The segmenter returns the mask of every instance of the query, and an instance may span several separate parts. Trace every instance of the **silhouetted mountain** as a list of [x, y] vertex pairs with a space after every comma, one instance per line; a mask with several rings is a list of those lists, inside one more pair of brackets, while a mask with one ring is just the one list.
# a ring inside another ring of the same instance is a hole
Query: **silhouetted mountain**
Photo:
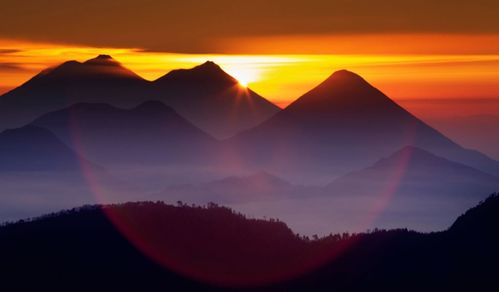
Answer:
[[[42, 275], [48, 271], [61, 273], [57, 285], [94, 275], [98, 278], [88, 278], [82, 286], [99, 279], [109, 283], [118, 280], [117, 276], [124, 278], [114, 283], [120, 287], [120, 282], [130, 279], [137, 284], [149, 278], [152, 282], [146, 281], [141, 284], [147, 286], [161, 283], [175, 287], [176, 283], [169, 283], [168, 279], [179, 278], [153, 264], [131, 246], [145, 248], [149, 255], [156, 254], [155, 260], [162, 264], [171, 264], [174, 271], [193, 277], [218, 283], [232, 284], [264, 281], [274, 278], [290, 265], [296, 268], [304, 264], [300, 257], [293, 257], [306, 245], [283, 223], [248, 219], [225, 208], [212, 206], [208, 208], [180, 206], [175, 207], [159, 203], [130, 203], [122, 205], [100, 207], [89, 207], [44, 217], [32, 222], [9, 225], [0, 229], [0, 244], [2, 257], [17, 254], [19, 261], [6, 260], [1, 267], [3, 275], [24, 274], [43, 279]], [[105, 214], [112, 217], [115, 223], [120, 224], [129, 231], [125, 236], [135, 236], [142, 238], [129, 244], [108, 220]], [[27, 252], [22, 255], [16, 252], [25, 248]], [[26, 260], [33, 261], [33, 265], [26, 265]]]
[[131, 107], [151, 98], [152, 93], [148, 86], [149, 82], [143, 79], [107, 55], [101, 55], [95, 58], [82, 63], [75, 61], [69, 61], [55, 67], [44, 70], [22, 85], [0, 97], [0, 129], [20, 127], [41, 115], [51, 111], [58, 110], [73, 104], [85, 102], [92, 103], [106, 103], [121, 107]]
[[80, 171], [82, 163], [89, 167], [96, 167], [64, 144], [52, 133], [48, 130], [33, 126], [26, 126], [18, 129], [6, 130], [0, 133], [0, 171]]
[[248, 88], [243, 88], [238, 81], [226, 73], [215, 63], [209, 61], [191, 69], [174, 70], [153, 82], [159, 95], [158, 98], [174, 108], [182, 115], [199, 127], [219, 138], [225, 138], [233, 135], [242, 130], [253, 127], [267, 119], [279, 111], [280, 109]]
[[328, 193], [332, 195], [341, 193], [354, 195], [377, 196], [408, 197], [419, 198], [421, 202], [429, 204], [429, 200], [448, 196], [450, 205], [462, 196], [482, 199], [484, 195], [499, 190], [499, 178], [462, 164], [451, 161], [434, 155], [422, 149], [411, 146], [407, 146], [388, 157], [380, 160], [370, 167], [350, 173], [335, 180], [326, 187]]
[[[247, 219], [224, 208], [213, 206], [204, 208], [181, 205], [175, 207], [157, 203], [135, 203], [98, 207], [86, 207], [4, 226], [0, 230], [0, 254], [2, 258], [0, 269], [5, 287], [12, 285], [19, 289], [66, 290], [77, 283], [78, 290], [96, 286], [116, 290], [138, 289], [150, 291], [179, 290], [228, 290], [196, 281], [192, 278], [222, 285], [235, 285], [254, 284], [238, 290], [247, 291], [276, 291], [387, 290], [391, 291], [452, 290], [496, 290], [499, 286], [495, 278], [499, 256], [498, 209], [499, 196], [493, 196], [461, 216], [448, 231], [429, 234], [423, 234], [402, 230], [382, 231], [352, 235], [345, 234], [310, 240], [296, 236], [282, 222]], [[265, 286], [259, 285], [270, 279], [282, 281]], [[59, 275], [55, 281], [52, 275]]]
[[75, 61], [68, 61], [56, 67], [44, 70], [28, 82], [31, 85], [43, 85], [53, 81], [74, 83], [75, 82], [87, 82], [91, 80], [97, 82], [108, 82], [128, 80], [128, 81], [133, 82], [142, 78], [130, 70], [121, 65], [121, 64], [108, 55], [100, 55], [95, 58], [90, 59], [82, 63]]
[[32, 124], [50, 130], [66, 143], [90, 159], [105, 164], [161, 164], [178, 162], [185, 163], [194, 162], [201, 165], [216, 144], [216, 140], [191, 124], [169, 107], [158, 101], [148, 101], [130, 110], [120, 109], [104, 104], [76, 104], [64, 109], [47, 114], [35, 120]]
[[[482, 291], [495, 290], [499, 287], [494, 275], [499, 270], [495, 264], [499, 257], [499, 252], [497, 248], [499, 241], [497, 208], [499, 200], [497, 195], [491, 197], [459, 218], [451, 229], [444, 232], [428, 234], [418, 234], [401, 230], [397, 231], [380, 231], [359, 236], [349, 249], [340, 256], [335, 261], [312, 273], [296, 281], [280, 286], [280, 288], [291, 287], [297, 291], [313, 287], [325, 287], [346, 290], [364, 291], [366, 290], [413, 291], [430, 290], [434, 291], [451, 290], [478, 290]], [[455, 225], [464, 226], [461, 232], [456, 232]]]
[[228, 147], [239, 157], [245, 157], [251, 164], [285, 172], [300, 172], [311, 170], [321, 173], [339, 173], [360, 168], [390, 154], [407, 145], [420, 147], [438, 155], [476, 168], [494, 174], [499, 174], [499, 163], [477, 152], [464, 149], [418, 119], [402, 108], [359, 76], [353, 73], [343, 70], [334, 73], [325, 81], [301, 97], [286, 108], [259, 126], [239, 134], [228, 141]]
[[179, 184], [170, 186], [158, 194], [155, 194], [151, 199], [159, 199], [169, 201], [174, 201], [181, 200], [185, 202], [193, 202], [198, 204], [211, 202], [222, 203], [231, 203], [254, 202], [272, 200], [276, 200], [299, 196], [309, 196], [318, 192], [319, 188], [300, 186], [294, 185], [280, 178], [265, 172], [259, 172], [246, 176], [233, 176], [209, 182], [196, 184]]
[[[456, 234], [474, 234], [477, 236], [490, 235], [494, 237], [492, 240], [499, 241], [499, 232], [497, 232], [497, 222], [499, 222], [499, 195], [496, 194], [495, 196], [491, 196], [486, 199], [477, 206], [470, 209], [461, 216], [460, 215], [450, 228], [449, 231]], [[494, 241], [490, 241], [491, 245]]]
[[85, 62], [69, 61], [57, 66], [44, 70], [22, 85], [0, 97], [0, 129], [21, 127], [41, 115], [55, 110], [59, 110], [76, 103], [105, 103], [121, 108], [131, 108], [151, 99], [161, 100], [202, 129], [219, 137], [225, 137], [258, 124], [277, 112], [278, 108], [249, 89], [242, 88], [235, 79], [227, 74], [217, 65], [212, 62], [207, 62], [192, 69], [174, 70], [158, 79], [152, 84], [132, 72], [108, 55], [101, 55]]
[[0, 97], [0, 129], [20, 127], [41, 115], [53, 111], [78, 103], [102, 103], [129, 109], [149, 100], [157, 99], [172, 107], [183, 116], [205, 131], [220, 138], [232, 135], [241, 130], [255, 126], [276, 113], [279, 109], [274, 105], [249, 89], [241, 87], [236, 80], [223, 71], [220, 67], [211, 61], [189, 70], [175, 70], [165, 75], [152, 83], [142, 78], [125, 67], [108, 55], [100, 55], [84, 62], [69, 61], [55, 67], [44, 70], [22, 85]]

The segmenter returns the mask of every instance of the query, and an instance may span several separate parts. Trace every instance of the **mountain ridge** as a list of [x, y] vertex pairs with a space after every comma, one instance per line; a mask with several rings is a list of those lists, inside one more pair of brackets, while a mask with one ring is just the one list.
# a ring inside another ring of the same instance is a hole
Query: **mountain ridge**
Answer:
[[153, 81], [147, 81], [108, 55], [100, 55], [84, 62], [68, 61], [42, 71], [20, 86], [0, 96], [0, 129], [20, 127], [42, 115], [55, 110], [59, 110], [75, 103], [107, 103], [120, 108], [132, 108], [148, 100], [159, 100], [171, 107], [197, 126], [220, 139], [226, 138], [240, 131], [254, 126], [277, 112], [279, 108], [248, 88], [242, 88], [235, 79], [222, 70], [221, 67], [210, 61], [190, 69], [180, 69], [174, 70]]
[[[495, 195], [465, 213], [446, 231], [431, 233], [419, 233], [406, 230], [379, 230], [357, 234], [332, 234], [322, 238], [308, 239], [295, 234], [283, 223], [277, 220], [265, 220], [249, 219], [226, 208], [211, 205], [207, 207], [180, 205], [176, 207], [158, 202], [143, 202], [98, 206], [88, 206], [6, 225], [0, 227], [0, 250], [4, 264], [0, 269], [5, 278], [4, 284], [28, 290], [44, 288], [55, 291], [65, 291], [76, 282], [90, 288], [95, 286], [126, 290], [132, 287], [136, 290], [161, 291], [171, 289], [205, 291], [225, 291], [238, 288], [250, 291], [259, 291], [364, 290], [368, 289], [398, 291], [407, 290], [416, 291], [431, 287], [441, 290], [492, 290], [499, 285], [494, 276], [497, 272], [499, 238], [497, 232], [499, 196]], [[125, 236], [116, 230], [117, 223], [127, 224]], [[47, 281], [54, 274], [62, 275], [60, 282]], [[127, 241], [134, 231], [141, 241]], [[174, 258], [160, 256], [172, 251]], [[38, 281], [22, 281], [27, 276]], [[143, 250], [147, 246], [149, 252], [140, 252], [137, 247]], [[108, 220], [111, 213], [115, 221]]]
[[331, 192], [350, 192], [356, 195], [377, 196], [389, 195], [394, 198], [415, 197], [437, 198], [436, 196], [447, 196], [457, 198], [461, 196], [480, 199], [486, 194], [492, 193], [499, 189], [499, 177], [487, 173], [466, 165], [438, 156], [418, 147], [406, 146], [387, 157], [382, 158], [370, 166], [363, 169], [354, 171], [338, 178], [325, 187]]
[[178, 114], [175, 110], [159, 101], [147, 101], [131, 109], [121, 109], [105, 104], [96, 104], [86, 103], [76, 104], [64, 109], [46, 114], [33, 121], [31, 124], [51, 130], [66, 143], [83, 152], [85, 156], [105, 164], [114, 164], [118, 162], [125, 164], [135, 161], [146, 163], [161, 163], [180, 159], [184, 162], [191, 161], [196, 159], [203, 160], [203, 154], [211, 149], [217, 142], [214, 138], [193, 125]]

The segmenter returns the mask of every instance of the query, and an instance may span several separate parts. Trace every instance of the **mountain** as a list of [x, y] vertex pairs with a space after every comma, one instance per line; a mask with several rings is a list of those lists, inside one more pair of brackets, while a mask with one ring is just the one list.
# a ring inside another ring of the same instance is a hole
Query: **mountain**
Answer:
[[451, 117], [433, 118], [426, 120], [429, 124], [462, 145], [469, 148], [478, 150], [499, 161], [499, 138], [496, 134], [499, 127], [499, 115], [473, 115], [471, 116], [457, 116]]
[[496, 246], [499, 242], [498, 224], [499, 196], [493, 195], [459, 217], [450, 228], [442, 232], [425, 234], [410, 232], [404, 230], [376, 231], [358, 236], [349, 248], [331, 262], [303, 277], [275, 287], [277, 291], [283, 291], [289, 288], [295, 291], [303, 291], [312, 288], [319, 290], [337, 289], [343, 291], [364, 291], [372, 289], [390, 291], [419, 291], [427, 289], [434, 291], [449, 290], [478, 290], [483, 291], [496, 290], [499, 285], [494, 275], [499, 270], [494, 263], [499, 259], [499, 252]]
[[210, 202], [221, 203], [234, 203], [255, 202], [272, 200], [276, 200], [298, 196], [312, 195], [318, 191], [317, 188], [294, 185], [280, 178], [265, 172], [259, 172], [245, 176], [232, 176], [217, 180], [196, 184], [179, 184], [169, 186], [160, 193], [154, 195], [151, 199], [158, 199], [168, 201], [182, 201], [192, 203], [202, 204]]
[[499, 190], [499, 178], [471, 167], [436, 156], [422, 149], [411, 146], [407, 146], [391, 155], [378, 161], [369, 167], [336, 178], [323, 189], [323, 197], [331, 197], [331, 201], [347, 201], [346, 206], [335, 213], [347, 213], [348, 222], [360, 222], [352, 228], [372, 228], [376, 226], [386, 228], [396, 228], [405, 227], [419, 231], [428, 231], [441, 230], [447, 227], [454, 218], [490, 194]]
[[108, 55], [100, 55], [84, 62], [69, 61], [57, 66], [44, 70], [22, 85], [0, 97], [0, 129], [21, 127], [41, 115], [78, 103], [104, 103], [120, 108], [129, 109], [149, 100], [158, 100], [172, 107], [181, 115], [203, 130], [219, 138], [230, 136], [242, 130], [255, 126], [279, 111], [277, 107], [249, 89], [239, 85], [237, 81], [211, 61], [191, 69], [174, 70], [153, 82], [149, 82], [125, 67]]
[[334, 73], [326, 80], [265, 122], [228, 140], [226, 153], [232, 153], [237, 157], [244, 157], [249, 164], [259, 166], [275, 173], [313, 171], [317, 174], [339, 174], [354, 170], [373, 163], [381, 157], [385, 157], [404, 146], [411, 145], [419, 147], [441, 156], [493, 174], [499, 175], [499, 163], [478, 152], [464, 149], [399, 106], [380, 91], [372, 86], [359, 76], [343, 69]]
[[474, 197], [480, 199], [489, 194], [499, 190], [499, 178], [462, 164], [454, 162], [444, 158], [436, 156], [422, 149], [411, 146], [407, 146], [386, 158], [380, 160], [370, 167], [350, 173], [335, 180], [326, 187], [328, 193], [347, 193], [353, 196], [357, 195], [374, 196], [390, 196], [394, 198], [400, 197], [427, 198], [449, 197], [450, 204], [458, 201], [460, 197]]
[[279, 108], [251, 90], [240, 85], [237, 80], [226, 73], [215, 63], [209, 61], [191, 69], [174, 70], [154, 81], [154, 85], [159, 99], [172, 107], [197, 126], [218, 138], [226, 138], [244, 130], [255, 126], [277, 113]]
[[[356, 234], [336, 234], [311, 240], [295, 235], [284, 223], [274, 220], [261, 220], [249, 219], [228, 209], [211, 205], [207, 208], [182, 205], [175, 206], [148, 202], [78, 208], [6, 225], [0, 227], [0, 255], [3, 263], [0, 267], [4, 288], [13, 285], [20, 290], [36, 290], [65, 291], [77, 283], [80, 290], [97, 286], [114, 290], [130, 290], [163, 291], [172, 289], [182, 291], [226, 291], [230, 290], [259, 291], [363, 291], [367, 290], [400, 291], [418, 291], [425, 290], [446, 291], [467, 290], [496, 291], [499, 285], [496, 279], [499, 241], [498, 232], [499, 197], [495, 195], [465, 213], [447, 231], [425, 234], [402, 230], [376, 230], [372, 232]], [[56, 282], [52, 277], [55, 273], [61, 277]]]
[[147, 101], [131, 109], [121, 109], [105, 104], [76, 104], [64, 109], [46, 114], [32, 122], [32, 125], [48, 129], [54, 133], [63, 141], [85, 156], [92, 160], [105, 165], [119, 165], [134, 164], [143, 165], [177, 163], [191, 163], [202, 164], [216, 145], [216, 140], [196, 127], [179, 115], [171, 108], [158, 101]]
[[52, 133], [45, 129], [33, 126], [26, 126], [18, 129], [6, 130], [0, 133], [0, 172], [15, 171], [80, 171], [81, 165], [85, 165], [89, 167], [99, 168], [76, 153], [62, 142]]
[[[422, 232], [430, 232], [447, 228], [456, 217], [491, 193], [499, 191], [499, 178], [465, 165], [432, 154], [425, 150], [412, 146], [407, 146], [367, 166], [330, 180], [321, 186], [301, 186], [293, 185], [293, 190], [285, 192], [279, 196], [271, 196], [276, 200], [267, 200], [257, 197], [244, 201], [220, 201], [226, 205], [245, 214], [258, 218], [269, 217], [277, 217], [284, 221], [296, 232], [309, 235], [348, 231], [359, 232], [375, 228], [406, 228]], [[189, 202], [187, 195], [183, 201]], [[167, 199], [166, 192], [162, 198]]]
[[[207, 207], [172, 206], [161, 203], [142, 202], [116, 205], [87, 207], [40, 218], [32, 222], [16, 224], [0, 228], [0, 244], [2, 257], [16, 254], [24, 259], [14, 262], [9, 261], [9, 276], [19, 272], [27, 258], [37, 259], [34, 263], [23, 268], [29, 275], [38, 269], [40, 276], [46, 272], [40, 267], [50, 265], [53, 272], [66, 265], [69, 277], [61, 277], [61, 282], [55, 282], [56, 286], [72, 277], [85, 274], [89, 275], [97, 271], [107, 271], [98, 277], [106, 282], [119, 274], [124, 277], [115, 284], [138, 277], [151, 277], [152, 283], [162, 282], [169, 278], [180, 280], [181, 276], [175, 276], [169, 270], [197, 280], [228, 285], [267, 281], [278, 275], [287, 267], [302, 267], [305, 263], [293, 255], [305, 246], [305, 242], [298, 238], [284, 223], [253, 219], [249, 219], [226, 208], [211, 205]], [[23, 255], [18, 254], [18, 249], [30, 242], [34, 245]], [[166, 271], [148, 261], [147, 256], [152, 256], [155, 261], [166, 269]], [[115, 226], [121, 226], [131, 233], [120, 234]], [[127, 242], [128, 236], [136, 237], [139, 241]], [[46, 239], [45, 244], [39, 239], [40, 234]], [[2, 265], [1, 271], [7, 271], [6, 266]], [[88, 278], [92, 283], [97, 278]], [[79, 245], [86, 241], [85, 247]], [[145, 280], [142, 285], [149, 285]], [[21, 245], [11, 245], [15, 242]]]
[[75, 103], [106, 103], [121, 107], [131, 107], [149, 99], [152, 94], [148, 86], [149, 82], [124, 67], [118, 62], [107, 55], [101, 55], [82, 63], [75, 61], [69, 61], [55, 67], [44, 70], [19, 87], [5, 94], [0, 97], [0, 129], [21, 127], [39, 116], [48, 112], [61, 109]]
[[[113, 178], [102, 167], [90, 162], [75, 152], [48, 130], [33, 126], [26, 126], [21, 128], [3, 131], [0, 135], [0, 221], [15, 220], [31, 216], [38, 216], [45, 213], [83, 204], [114, 201], [106, 199], [111, 198], [112, 191], [116, 191], [120, 194], [117, 198], [124, 198], [132, 191], [138, 192], [137, 188], [132, 188], [127, 184]], [[106, 195], [105, 200], [96, 201], [96, 190], [101, 196]]]

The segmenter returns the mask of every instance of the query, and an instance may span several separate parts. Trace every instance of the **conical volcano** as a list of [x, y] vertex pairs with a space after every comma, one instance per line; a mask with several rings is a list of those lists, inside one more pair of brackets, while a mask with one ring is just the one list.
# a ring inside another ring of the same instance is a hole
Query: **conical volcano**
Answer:
[[348, 71], [343, 70], [334, 73], [326, 80], [302, 96], [282, 111], [264, 123], [233, 138], [227, 144], [231, 152], [252, 164], [272, 170], [301, 173], [306, 170], [329, 175], [350, 171], [367, 166], [405, 146], [411, 145], [425, 149], [437, 155], [466, 164], [490, 173], [499, 174], [499, 163], [477, 152], [466, 150], [426, 124], [401, 107], [358, 75]]

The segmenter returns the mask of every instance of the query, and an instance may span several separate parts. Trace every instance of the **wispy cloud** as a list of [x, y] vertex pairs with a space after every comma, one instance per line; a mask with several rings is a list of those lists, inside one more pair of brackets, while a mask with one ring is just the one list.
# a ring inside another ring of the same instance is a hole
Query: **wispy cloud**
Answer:
[[29, 69], [24, 67], [22, 64], [9, 62], [0, 62], [0, 71], [32, 71]]
[[19, 53], [23, 51], [19, 49], [6, 49], [0, 48], [0, 55], [6, 55], [10, 54]]
[[[323, 0], [259, 0], [245, 1], [223, 0], [199, 1], [190, 0], [178, 1], [150, 0], [146, 1], [128, 0], [117, 1], [107, 0], [68, 1], [64, 0], [41, 1], [27, 0], [23, 1], [2, 1], [2, 24], [0, 28], [0, 37], [101, 47], [137, 47], [166, 52], [191, 53], [226, 53], [224, 39], [289, 36], [293, 34], [308, 36], [322, 35], [340, 37], [345, 35], [380, 34], [466, 34], [470, 35], [499, 34], [499, 2], [495, 0], [465, 1], [446, 0], [434, 1], [383, 0], [371, 1]], [[301, 42], [297, 48], [302, 51], [291, 53], [313, 53], [305, 50], [311, 44]], [[401, 42], [378, 42], [384, 46], [400, 46]], [[358, 42], [354, 48], [363, 49], [363, 45]], [[446, 41], [442, 40], [435, 47], [445, 45]], [[469, 46], [471, 41], [459, 45]], [[255, 53], [270, 53], [263, 50]]]

